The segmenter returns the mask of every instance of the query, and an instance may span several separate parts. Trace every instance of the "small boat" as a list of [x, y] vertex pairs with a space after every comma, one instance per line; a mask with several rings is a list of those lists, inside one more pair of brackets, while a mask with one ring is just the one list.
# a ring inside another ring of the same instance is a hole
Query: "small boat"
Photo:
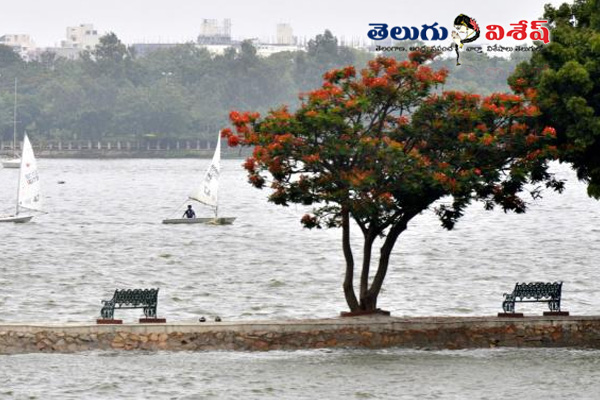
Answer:
[[183, 218], [167, 219], [163, 220], [163, 224], [193, 224], [200, 223], [216, 225], [228, 225], [233, 223], [236, 217], [216, 217], [212, 218], [208, 217], [203, 217], [199, 218]]
[[22, 152], [17, 193], [17, 198], [16, 211], [14, 215], [4, 216], [0, 215], [0, 222], [11, 222], [20, 223], [30, 221], [35, 215], [22, 215], [21, 210], [36, 211], [42, 211], [42, 205], [40, 191], [40, 185], [37, 165], [31, 144], [26, 133], [23, 142], [23, 148]]
[[14, 100], [13, 121], [13, 141], [12, 145], [13, 153], [13, 159], [7, 159], [1, 161], [3, 168], [13, 168], [15, 169], [20, 167], [21, 161], [16, 151], [17, 121], [16, 117], [17, 113], [17, 79], [15, 78]]
[[2, 161], [2, 166], [5, 168], [10, 168], [15, 169], [20, 167], [21, 162], [20, 158], [15, 158], [11, 159], [7, 159]]
[[219, 132], [217, 144], [212, 161], [198, 187], [194, 189], [188, 197], [188, 200], [193, 200], [210, 207], [214, 209], [214, 217], [181, 218], [163, 219], [162, 224], [198, 224], [221, 225], [228, 225], [233, 223], [236, 217], [218, 217], [218, 195], [220, 172], [221, 132]]

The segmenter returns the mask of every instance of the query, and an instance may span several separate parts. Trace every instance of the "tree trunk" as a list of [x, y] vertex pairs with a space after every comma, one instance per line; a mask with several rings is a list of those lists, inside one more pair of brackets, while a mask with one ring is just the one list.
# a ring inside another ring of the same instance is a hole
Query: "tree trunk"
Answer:
[[358, 311], [360, 307], [356, 297], [353, 285], [354, 261], [350, 241], [350, 219], [348, 210], [343, 207], [342, 212], [343, 246], [343, 250], [346, 262], [346, 266], [345, 277], [343, 287], [346, 301], [349, 307], [352, 312]]
[[363, 250], [363, 264], [361, 273], [360, 290], [360, 295], [361, 309], [364, 309], [363, 303], [368, 291], [369, 276], [372, 253], [372, 247], [375, 240], [376, 236], [370, 228], [366, 235], [364, 235], [365, 239]]
[[373, 311], [377, 309], [377, 300], [384, 280], [387, 273], [391, 253], [399, 235], [407, 228], [407, 223], [415, 214], [410, 214], [401, 218], [399, 222], [392, 226], [388, 234], [380, 251], [380, 256], [378, 269], [372, 284], [364, 298], [361, 298], [361, 308], [367, 311]]

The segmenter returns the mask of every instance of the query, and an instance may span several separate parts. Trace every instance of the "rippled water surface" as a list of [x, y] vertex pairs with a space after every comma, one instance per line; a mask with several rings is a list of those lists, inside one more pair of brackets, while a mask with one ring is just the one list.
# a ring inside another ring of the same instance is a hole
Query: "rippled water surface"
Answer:
[[436, 399], [498, 399], [523, 398], [532, 400], [553, 399], [597, 399], [600, 391], [600, 352], [557, 349], [552, 350], [526, 349], [517, 350], [423, 351], [392, 349], [371, 351], [359, 350], [305, 351], [257, 353], [223, 352], [189, 353], [92, 353], [72, 355], [29, 354], [2, 357], [0, 365], [0, 376], [4, 375], [5, 381], [0, 390], [0, 398], [63, 399], [90, 399], [107, 398], [130, 399]]
[[[341, 286], [344, 265], [339, 230], [304, 231], [299, 225], [302, 207], [283, 208], [266, 203], [267, 192], [250, 188], [238, 160], [223, 160], [221, 216], [237, 216], [233, 226], [163, 225], [161, 219], [178, 215], [187, 195], [210, 160], [43, 160], [39, 161], [46, 215], [38, 215], [28, 224], [0, 224], [0, 322], [93, 322], [99, 313], [101, 299], [109, 298], [116, 287], [160, 287], [158, 313], [169, 321], [195, 321], [200, 316], [220, 316], [225, 320], [273, 319], [331, 317], [346, 309]], [[0, 357], [0, 377], [9, 378], [9, 386], [0, 385], [0, 398], [31, 395], [42, 399], [47, 388], [59, 398], [263, 398], [313, 398], [320, 393], [326, 398], [398, 398], [500, 398], [532, 385], [534, 398], [566, 398], [552, 393], [549, 388], [563, 388], [562, 394], [576, 393], [576, 398], [586, 398], [587, 388], [596, 389], [598, 353], [561, 350], [533, 351], [422, 352], [392, 351], [368, 352], [339, 350], [334, 352], [158, 354], [93, 353], [80, 355], [29, 355]], [[397, 244], [379, 304], [397, 316], [455, 315], [493, 315], [499, 311], [503, 293], [511, 290], [516, 281], [563, 280], [563, 308], [575, 315], [597, 315], [600, 304], [597, 276], [600, 251], [600, 203], [586, 197], [585, 188], [565, 166], [555, 165], [558, 176], [569, 180], [564, 195], [550, 194], [532, 204], [525, 216], [486, 211], [474, 204], [452, 232], [444, 231], [431, 210], [415, 218]], [[17, 170], [0, 170], [0, 213], [14, 211]], [[128, 323], [137, 320], [140, 310], [116, 312]], [[510, 364], [536, 360], [534, 368], [515, 371]], [[527, 313], [541, 314], [544, 305], [516, 306]], [[544, 368], [546, 364], [561, 365], [560, 371]], [[356, 250], [361, 237], [355, 232]]]

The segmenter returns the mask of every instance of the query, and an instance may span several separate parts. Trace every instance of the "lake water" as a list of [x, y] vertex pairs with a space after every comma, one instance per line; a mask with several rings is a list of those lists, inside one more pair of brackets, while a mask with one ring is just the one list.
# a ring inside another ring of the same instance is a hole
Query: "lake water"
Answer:
[[[267, 192], [257, 190], [248, 185], [239, 160], [223, 160], [220, 215], [239, 218], [231, 226], [163, 225], [161, 219], [181, 215], [186, 196], [199, 179], [210, 160], [41, 160], [39, 166], [46, 212], [25, 225], [0, 224], [0, 322], [93, 322], [100, 312], [100, 300], [109, 298], [116, 287], [160, 287], [158, 313], [170, 322], [187, 322], [218, 315], [226, 321], [331, 317], [346, 309], [341, 286], [344, 268], [340, 230], [304, 231], [299, 223], [303, 207], [283, 208], [266, 203]], [[502, 398], [519, 394], [532, 398], [598, 398], [600, 352], [595, 351], [506, 349], [438, 352], [395, 349], [375, 351], [350, 350], [253, 353], [219, 352], [193, 353], [126, 353], [96, 352], [73, 355], [32, 354], [0, 357], [0, 398], [307, 398]], [[415, 218], [397, 244], [378, 305], [396, 316], [494, 315], [501, 310], [502, 293], [510, 291], [516, 281], [563, 281], [563, 308], [573, 315], [597, 315], [600, 303], [597, 268], [600, 251], [600, 203], [586, 197], [585, 188], [565, 165], [554, 165], [559, 176], [568, 180], [565, 194], [548, 193], [523, 215], [484, 211], [479, 203], [471, 207], [452, 232], [444, 231], [431, 210]], [[18, 170], [0, 170], [0, 213], [14, 211]], [[140, 310], [116, 312], [128, 323], [137, 320]], [[541, 314], [544, 305], [516, 306], [527, 313]], [[197, 204], [197, 215], [210, 214]], [[354, 231], [357, 251], [361, 235]]]

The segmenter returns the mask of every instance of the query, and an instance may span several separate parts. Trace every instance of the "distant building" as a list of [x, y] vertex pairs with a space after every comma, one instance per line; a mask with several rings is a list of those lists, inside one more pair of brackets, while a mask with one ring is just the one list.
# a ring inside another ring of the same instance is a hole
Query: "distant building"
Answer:
[[[37, 48], [29, 35], [21, 34], [0, 36], [0, 43], [12, 47], [25, 61], [39, 59], [44, 52], [54, 53], [58, 57], [73, 60], [78, 59], [83, 51], [93, 51], [100, 42], [100, 36], [92, 24], [79, 24], [81, 25], [66, 28], [66, 38], [60, 42], [59, 47]], [[214, 56], [223, 54], [231, 48], [239, 52], [242, 40], [233, 40], [231, 33], [231, 19], [223, 19], [221, 23], [215, 19], [203, 19], [200, 27], [200, 31], [195, 46], [205, 49]], [[276, 27], [276, 39], [274, 44], [272, 36], [269, 40], [250, 39], [257, 52], [257, 56], [266, 57], [276, 53], [283, 52], [305, 51], [305, 45], [298, 44], [303, 41], [294, 36], [291, 25], [286, 23], [279, 23]], [[181, 43], [135, 43], [131, 45], [137, 56], [143, 57], [155, 51], [173, 48]]]
[[66, 40], [61, 41], [61, 48], [72, 48], [91, 51], [99, 44], [100, 37], [98, 33], [94, 28], [92, 24], [80, 24], [79, 26], [73, 27], [67, 27], [66, 34]]
[[197, 47], [206, 49], [212, 56], [219, 55], [224, 55], [228, 48], [233, 48], [237, 51], [239, 51], [240, 46], [239, 42], [233, 42], [233, 41], [229, 44], [223, 44], [201, 45], [197, 45]]
[[130, 46], [133, 48], [135, 56], [144, 57], [156, 51], [169, 49], [177, 46], [182, 45], [177, 43], [135, 43]]
[[49, 47], [35, 52], [34, 57], [38, 57], [45, 51], [54, 53], [59, 57], [74, 60], [78, 59], [82, 51], [92, 51], [99, 43], [100, 37], [97, 31], [92, 24], [81, 24], [78, 26], [66, 28], [66, 38], [60, 42], [60, 47]]
[[282, 23], [277, 24], [276, 37], [276, 44], [281, 45], [290, 45], [297, 44], [294, 37], [292, 28], [290, 24]]
[[38, 58], [44, 52], [54, 53], [58, 57], [67, 59], [72, 60], [76, 60], [80, 57], [81, 49], [75, 48], [51, 47], [43, 49], [38, 49], [33, 57]]
[[274, 44], [257, 43], [253, 43], [253, 46], [256, 48], [258, 57], [268, 57], [275, 53], [286, 52], [304, 51], [305, 49], [296, 45]]
[[232, 43], [231, 34], [231, 19], [224, 19], [222, 25], [215, 19], [202, 19], [201, 30], [196, 43], [206, 45], [227, 45]]
[[[229, 48], [233, 48], [239, 52], [241, 40], [232, 40], [231, 31], [231, 23], [230, 19], [224, 19], [222, 24], [219, 24], [217, 20], [211, 19], [204, 19], [201, 26], [201, 32], [198, 37], [197, 46], [206, 49], [213, 55], [222, 55]], [[281, 23], [277, 25], [276, 44], [262, 42], [255, 38], [250, 40], [257, 51], [257, 55], [261, 57], [266, 57], [279, 52], [304, 50], [304, 48], [296, 45], [296, 39], [293, 35], [292, 27], [289, 24]]]
[[0, 37], [0, 44], [8, 46], [12, 48], [17, 53], [25, 60], [30, 60], [29, 54], [35, 50], [36, 46], [30, 36], [26, 34], [7, 34]]

